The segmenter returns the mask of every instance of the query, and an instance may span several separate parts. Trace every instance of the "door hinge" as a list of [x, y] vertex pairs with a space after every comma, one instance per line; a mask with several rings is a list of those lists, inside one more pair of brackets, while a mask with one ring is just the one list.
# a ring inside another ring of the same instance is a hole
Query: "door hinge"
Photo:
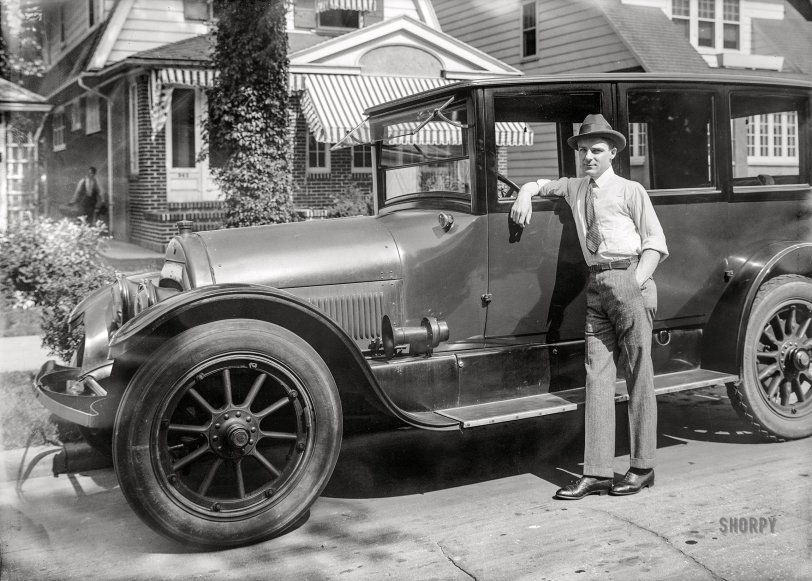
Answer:
[[481, 299], [483, 306], [486, 306], [492, 302], [493, 295], [490, 293], [485, 293], [481, 295]]

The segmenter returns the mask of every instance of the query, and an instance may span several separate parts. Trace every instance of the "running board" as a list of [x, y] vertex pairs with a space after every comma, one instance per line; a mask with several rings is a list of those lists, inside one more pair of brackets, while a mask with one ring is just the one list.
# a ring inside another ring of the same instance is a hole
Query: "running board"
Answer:
[[[563, 391], [494, 402], [441, 410], [436, 410], [436, 413], [459, 422], [461, 428], [467, 428], [487, 425], [573, 411], [584, 403], [585, 395], [585, 388], [577, 388]], [[659, 395], [738, 381], [738, 376], [730, 374], [701, 369], [692, 370], [655, 376], [655, 393]], [[616, 381], [615, 394], [615, 402], [620, 403], [629, 399], [625, 380]]]

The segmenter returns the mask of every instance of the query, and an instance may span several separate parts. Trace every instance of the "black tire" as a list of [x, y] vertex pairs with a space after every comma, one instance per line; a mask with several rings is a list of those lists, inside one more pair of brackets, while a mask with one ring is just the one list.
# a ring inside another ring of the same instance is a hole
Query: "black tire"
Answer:
[[770, 280], [760, 288], [754, 301], [747, 327], [742, 356], [741, 384], [728, 386], [728, 394], [734, 407], [741, 417], [769, 439], [777, 441], [807, 437], [812, 434], [812, 372], [810, 365], [812, 350], [812, 280], [799, 275], [782, 275]]
[[114, 432], [114, 464], [121, 489], [132, 508], [153, 530], [185, 544], [207, 549], [239, 546], [278, 536], [293, 527], [315, 501], [327, 483], [338, 457], [342, 436], [342, 414], [337, 388], [329, 369], [312, 347], [292, 332], [267, 322], [240, 319], [215, 322], [193, 328], [169, 340], [152, 358], [143, 364], [128, 386], [117, 413]]

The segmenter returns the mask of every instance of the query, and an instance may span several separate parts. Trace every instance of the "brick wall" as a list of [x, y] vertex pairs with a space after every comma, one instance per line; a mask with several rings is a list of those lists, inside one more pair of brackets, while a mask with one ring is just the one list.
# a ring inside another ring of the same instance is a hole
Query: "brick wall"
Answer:
[[370, 193], [372, 188], [372, 173], [352, 173], [351, 148], [331, 152], [330, 173], [318, 174], [307, 174], [307, 144], [309, 131], [305, 117], [300, 108], [300, 94], [293, 94], [290, 101], [291, 121], [292, 166], [294, 189], [294, 203], [297, 209], [307, 217], [319, 217], [323, 215], [325, 208], [333, 203], [334, 199], [352, 188], [356, 188], [365, 193]]
[[[193, 220], [197, 231], [211, 230], [222, 227], [223, 211], [221, 202], [167, 203], [166, 147], [165, 130], [152, 139], [148, 101], [148, 78], [143, 76], [138, 78], [139, 118], [139, 172], [137, 176], [130, 176], [128, 192], [129, 200], [130, 239], [143, 247], [162, 252], [170, 238], [176, 234], [176, 221], [181, 220]], [[371, 193], [372, 179], [371, 173], [353, 173], [351, 165], [351, 149], [346, 149], [331, 153], [331, 171], [327, 174], [307, 174], [307, 153], [308, 127], [300, 106], [299, 94], [291, 97], [290, 118], [291, 167], [293, 180], [293, 200], [296, 208], [305, 218], [319, 218], [338, 196], [354, 187], [365, 193]]]

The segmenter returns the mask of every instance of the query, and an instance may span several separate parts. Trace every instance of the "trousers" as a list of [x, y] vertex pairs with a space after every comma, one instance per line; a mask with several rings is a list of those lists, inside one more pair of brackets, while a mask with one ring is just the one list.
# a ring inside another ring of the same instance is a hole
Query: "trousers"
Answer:
[[657, 410], [651, 349], [653, 322], [657, 307], [657, 292], [654, 280], [650, 278], [640, 287], [635, 278], [636, 260], [627, 270], [612, 270], [590, 273], [586, 291], [587, 309], [585, 328], [586, 352], [585, 362], [586, 374], [584, 474], [607, 478], [614, 476], [613, 463], [615, 452], [615, 385], [618, 363], [622, 367], [629, 395], [628, 409], [631, 467], [643, 469], [653, 468], [655, 464], [657, 425]]

